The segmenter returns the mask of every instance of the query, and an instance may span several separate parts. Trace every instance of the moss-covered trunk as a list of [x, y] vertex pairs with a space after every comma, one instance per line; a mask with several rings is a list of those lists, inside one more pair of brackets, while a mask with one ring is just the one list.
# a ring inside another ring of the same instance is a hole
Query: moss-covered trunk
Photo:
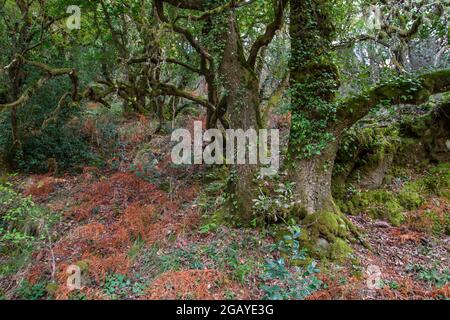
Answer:
[[333, 201], [331, 193], [331, 177], [341, 132], [336, 126], [335, 119], [335, 92], [339, 86], [338, 72], [328, 55], [333, 31], [333, 26], [329, 18], [331, 8], [328, 1], [320, 0], [291, 1], [291, 18], [290, 33], [292, 41], [292, 52], [290, 64], [290, 84], [292, 92], [292, 116], [290, 144], [291, 175], [296, 183], [297, 193], [303, 207], [309, 214], [321, 211], [334, 209]]
[[[260, 126], [260, 116], [259, 107], [260, 103], [259, 92], [259, 81], [252, 67], [247, 65], [244, 54], [235, 15], [232, 11], [228, 17], [228, 30], [222, 62], [220, 66], [220, 73], [226, 93], [225, 99], [226, 109], [229, 116], [229, 124], [231, 129], [241, 129], [244, 131], [251, 129], [259, 130]], [[234, 209], [243, 223], [251, 221], [252, 208], [253, 200], [256, 195], [256, 185], [254, 182], [254, 175], [258, 167], [257, 165], [244, 164], [246, 165], [236, 165], [235, 169], [236, 173], [231, 187], [233, 196], [232, 202]]]
[[331, 190], [332, 173], [340, 139], [345, 128], [336, 118], [337, 111], [336, 92], [339, 87], [339, 72], [329, 56], [334, 29], [331, 21], [332, 9], [331, 1], [323, 0], [315, 0], [301, 1], [291, 0], [291, 23], [290, 27], [291, 43], [290, 79], [292, 116], [289, 147], [290, 176], [296, 183], [296, 194], [300, 202], [302, 221], [305, 226], [304, 243], [311, 251], [333, 259], [340, 259], [346, 257], [350, 250], [346, 242], [351, 233], [358, 234], [356, 229], [334, 203]]

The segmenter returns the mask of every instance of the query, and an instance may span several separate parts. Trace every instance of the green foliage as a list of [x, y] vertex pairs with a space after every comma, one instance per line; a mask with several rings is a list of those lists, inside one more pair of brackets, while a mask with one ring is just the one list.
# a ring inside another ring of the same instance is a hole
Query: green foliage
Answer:
[[[291, 85], [290, 92], [292, 113], [289, 152], [291, 159], [303, 159], [321, 155], [330, 143], [336, 140], [334, 129], [338, 105], [335, 100], [336, 92], [339, 87], [339, 78], [338, 71], [331, 58], [330, 52], [331, 40], [334, 33], [334, 29], [331, 20], [333, 8], [332, 4], [327, 2], [291, 2], [291, 19], [290, 26], [291, 45], [290, 78]], [[317, 16], [320, 11], [320, 20]]]
[[210, 222], [205, 224], [200, 227], [199, 232], [202, 234], [206, 234], [217, 229], [218, 225], [214, 222]]
[[20, 299], [27, 300], [40, 300], [44, 298], [47, 294], [46, 287], [46, 283], [44, 282], [39, 282], [35, 284], [30, 284], [27, 280], [23, 281], [21, 285], [17, 291], [17, 294]]
[[[31, 172], [42, 173], [52, 169], [48, 167], [49, 159], [53, 159], [57, 162], [59, 171], [72, 171], [78, 169], [82, 166], [91, 164], [99, 159], [91, 149], [88, 137], [82, 133], [80, 120], [81, 114], [79, 108], [73, 105], [64, 105], [57, 115], [52, 114], [56, 107], [55, 101], [59, 99], [58, 94], [61, 89], [51, 87], [57, 84], [51, 83], [51, 86], [35, 97], [25, 106], [19, 110], [18, 114], [21, 125], [21, 149], [15, 152], [12, 148], [12, 137], [9, 113], [0, 114], [0, 129], [2, 133], [0, 137], [0, 149], [7, 163], [24, 172]], [[43, 127], [44, 120], [57, 117], [47, 125]]]
[[[374, 218], [385, 219], [397, 227], [405, 220], [404, 212], [405, 210], [399, 202], [396, 194], [390, 191], [384, 190], [374, 190], [372, 191], [362, 192], [354, 196], [350, 200], [345, 203], [340, 203], [340, 207], [343, 212], [357, 214], [361, 212], [366, 212]], [[411, 198], [415, 200], [415, 195], [410, 197], [408, 196], [403, 197], [404, 202]], [[418, 204], [407, 202], [408, 206], [411, 207]]]
[[129, 278], [124, 275], [118, 274], [111, 274], [106, 277], [104, 284], [102, 286], [104, 293], [108, 295], [112, 299], [124, 299], [132, 297], [137, 297], [142, 295], [146, 287], [146, 283], [141, 279], [133, 280]]
[[0, 184], [0, 254], [6, 255], [7, 259], [2, 264], [0, 270], [0, 274], [14, 272], [29, 260], [32, 252], [39, 250], [46, 242], [49, 236], [49, 231], [53, 225], [58, 220], [58, 216], [35, 204], [30, 197], [25, 198], [11, 188], [11, 184]]
[[421, 265], [415, 264], [417, 265], [408, 265], [407, 271], [416, 273], [418, 279], [428, 282], [438, 287], [442, 287], [450, 282], [450, 272], [447, 268], [440, 272], [436, 267], [428, 268]]
[[390, 280], [392, 281], [388, 281], [386, 284], [391, 290], [395, 290], [399, 289], [400, 286], [399, 285], [395, 280]]
[[286, 235], [276, 244], [271, 249], [282, 255], [277, 259], [271, 258], [267, 259], [264, 267], [264, 272], [260, 277], [264, 283], [261, 287], [265, 294], [263, 299], [274, 300], [299, 299], [304, 299], [310, 295], [315, 291], [321, 288], [322, 282], [313, 275], [320, 271], [316, 266], [315, 262], [310, 263], [306, 268], [301, 268], [293, 265], [305, 259], [305, 249], [301, 250], [299, 240], [301, 233], [300, 227], [296, 226], [290, 226], [288, 229], [291, 235]]
[[288, 220], [290, 214], [294, 208], [298, 205], [298, 201], [296, 201], [294, 193], [295, 187], [295, 183], [287, 181], [288, 182], [279, 182], [273, 190], [269, 188], [269, 184], [263, 182], [259, 187], [259, 194], [257, 199], [253, 199], [253, 206], [254, 214], [257, 220], [262, 220], [262, 222], [276, 222], [280, 220]]

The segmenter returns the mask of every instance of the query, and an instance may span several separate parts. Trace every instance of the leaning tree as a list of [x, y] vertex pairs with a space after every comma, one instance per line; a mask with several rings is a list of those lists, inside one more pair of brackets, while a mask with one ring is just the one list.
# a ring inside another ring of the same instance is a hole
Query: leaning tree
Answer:
[[395, 77], [360, 93], [344, 98], [338, 98], [337, 91], [340, 85], [339, 71], [333, 61], [332, 52], [335, 41], [335, 29], [333, 25], [334, 1], [322, 0], [314, 0], [300, 1], [290, 0], [290, 33], [292, 42], [290, 68], [291, 104], [292, 119], [289, 146], [289, 166], [292, 179], [296, 182], [296, 193], [300, 202], [300, 214], [306, 219], [305, 223], [313, 227], [313, 234], [332, 242], [346, 234], [349, 227], [356, 232], [345, 217], [340, 213], [333, 200], [331, 189], [332, 172], [337, 152], [343, 133], [380, 104], [389, 102], [418, 104], [426, 101], [430, 95], [450, 91], [450, 70], [442, 70], [416, 76], [408, 75]]

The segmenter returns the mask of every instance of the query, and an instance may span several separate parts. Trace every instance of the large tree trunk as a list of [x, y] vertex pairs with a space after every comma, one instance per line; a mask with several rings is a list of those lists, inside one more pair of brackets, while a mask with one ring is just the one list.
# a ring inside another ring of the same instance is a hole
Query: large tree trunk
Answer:
[[[422, 75], [413, 80], [382, 84], [363, 93], [359, 96], [351, 97], [343, 102], [337, 102], [335, 94], [339, 86], [339, 74], [330, 55], [334, 30], [331, 19], [333, 9], [330, 0], [318, 0], [302, 1], [290, 0], [291, 22], [290, 28], [291, 42], [290, 81], [291, 89], [292, 119], [289, 146], [291, 176], [296, 183], [296, 192], [301, 203], [300, 214], [305, 214], [304, 223], [309, 228], [310, 243], [317, 244], [320, 237], [328, 241], [330, 254], [340, 248], [345, 253], [345, 244], [341, 239], [348, 237], [350, 231], [354, 234], [359, 235], [356, 229], [334, 204], [331, 192], [331, 178], [336, 155], [343, 132], [364, 116], [373, 108], [383, 101], [394, 101], [408, 103], [417, 103], [425, 101], [432, 94], [448, 91], [450, 87], [449, 69]], [[401, 98], [405, 92], [414, 92], [405, 100]]]
[[333, 121], [335, 109], [333, 104], [335, 99], [335, 92], [339, 86], [338, 71], [327, 55], [330, 47], [333, 28], [328, 15], [329, 5], [326, 1], [318, 0], [310, 1], [291, 1], [291, 18], [290, 33], [292, 41], [292, 52], [290, 66], [290, 83], [292, 90], [292, 116], [290, 146], [290, 153], [292, 164], [291, 175], [296, 183], [297, 193], [301, 204], [308, 214], [325, 210], [335, 210], [331, 193], [331, 177], [341, 132]]
[[300, 204], [307, 214], [324, 211], [334, 211], [335, 207], [332, 196], [331, 189], [332, 172], [338, 146], [337, 141], [329, 144], [326, 151], [324, 151], [321, 155], [306, 159], [302, 159], [295, 162], [295, 169], [292, 170], [291, 176], [296, 183], [296, 188], [298, 200], [300, 200]]
[[[257, 132], [261, 125], [259, 107], [260, 103], [259, 92], [259, 81], [256, 74], [246, 62], [234, 12], [229, 12], [228, 29], [223, 58], [220, 68], [220, 73], [223, 78], [223, 84], [227, 94], [224, 101], [229, 117], [229, 124], [231, 129], [241, 129], [245, 131], [249, 129], [255, 129]], [[257, 187], [254, 178], [258, 166], [246, 164], [244, 165], [235, 165], [236, 174], [234, 182], [232, 186], [232, 192], [234, 199], [232, 199], [233, 208], [243, 223], [251, 221], [253, 200], [257, 193]]]
[[289, 147], [290, 174], [296, 185], [296, 194], [300, 203], [300, 209], [298, 213], [303, 220], [306, 231], [303, 236], [303, 245], [313, 253], [333, 259], [345, 259], [350, 249], [344, 240], [350, 237], [350, 231], [358, 232], [334, 204], [331, 191], [332, 172], [340, 138], [343, 128], [337, 126], [336, 115], [335, 93], [339, 86], [339, 78], [337, 69], [333, 64], [329, 54], [332, 41], [333, 27], [331, 20], [331, 1], [323, 0], [297, 1], [291, 0], [291, 23], [290, 28], [291, 42], [290, 81], [291, 91], [292, 117]]

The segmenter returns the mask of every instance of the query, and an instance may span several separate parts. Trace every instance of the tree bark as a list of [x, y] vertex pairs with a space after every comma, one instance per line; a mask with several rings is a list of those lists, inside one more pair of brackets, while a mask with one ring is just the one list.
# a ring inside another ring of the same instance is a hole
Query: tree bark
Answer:
[[[261, 125], [259, 108], [260, 104], [259, 89], [259, 81], [252, 67], [248, 65], [245, 59], [237, 22], [234, 12], [230, 12], [228, 18], [228, 30], [223, 58], [220, 68], [220, 73], [224, 80], [223, 84], [226, 91], [225, 103], [231, 129], [241, 129], [244, 131], [251, 129], [259, 130]], [[244, 165], [235, 165], [236, 174], [234, 182], [232, 186], [232, 194], [234, 195], [233, 206], [241, 221], [245, 223], [251, 220], [253, 201], [257, 192], [257, 188], [254, 178], [258, 166], [246, 164]]]
[[312, 158], [299, 160], [299, 161], [295, 163], [295, 169], [292, 169], [291, 176], [296, 183], [296, 192], [302, 208], [309, 214], [324, 211], [334, 211], [335, 207], [332, 196], [331, 189], [331, 183], [333, 168], [338, 148], [338, 144], [337, 141], [329, 144], [327, 150], [320, 155]]
[[333, 26], [328, 16], [329, 4], [324, 0], [301, 1], [291, 1], [291, 18], [290, 33], [292, 41], [291, 46], [290, 77], [292, 112], [292, 118], [289, 151], [291, 163], [291, 175], [296, 184], [296, 192], [302, 207], [309, 214], [325, 210], [335, 210], [331, 193], [331, 176], [341, 133], [333, 122], [335, 93], [340, 84], [337, 69], [332, 63], [328, 53], [330, 47], [333, 30]]

